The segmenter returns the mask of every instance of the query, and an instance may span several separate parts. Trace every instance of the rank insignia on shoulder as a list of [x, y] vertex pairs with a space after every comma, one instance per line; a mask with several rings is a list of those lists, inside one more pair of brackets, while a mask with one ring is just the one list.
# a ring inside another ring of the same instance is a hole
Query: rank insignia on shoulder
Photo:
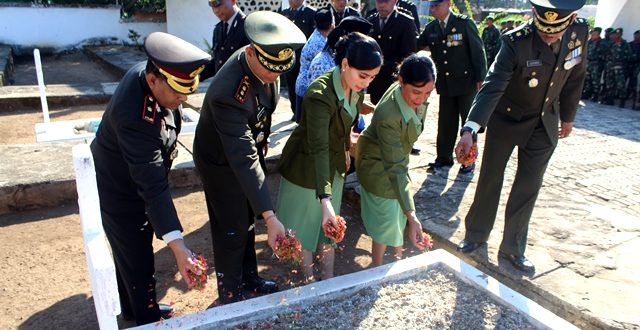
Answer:
[[151, 124], [154, 124], [156, 116], [156, 113], [160, 110], [157, 103], [156, 104], [155, 100], [149, 95], [145, 97], [145, 100], [142, 111], [142, 119], [147, 122]]
[[235, 95], [234, 97], [239, 103], [244, 104], [246, 96], [250, 87], [250, 82], [249, 77], [245, 75], [240, 82]]
[[522, 39], [530, 35], [532, 30], [528, 27], [526, 26], [522, 28], [517, 30], [512, 30], [516, 32], [511, 32], [507, 34], [508, 38], [513, 42], [517, 40]]

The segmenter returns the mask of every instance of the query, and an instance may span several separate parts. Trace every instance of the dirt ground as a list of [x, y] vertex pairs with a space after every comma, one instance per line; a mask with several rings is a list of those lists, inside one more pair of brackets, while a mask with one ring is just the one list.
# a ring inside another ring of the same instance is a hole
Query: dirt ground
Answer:
[[[36, 143], [36, 139], [34, 127], [36, 123], [43, 123], [43, 114], [37, 110], [19, 110], [8, 112], [0, 112], [0, 144], [29, 144]], [[65, 120], [69, 120], [91, 118], [100, 118], [106, 108], [106, 104], [99, 104], [97, 105], [88, 105], [49, 109], [49, 115], [52, 122]]]
[[[0, 216], [0, 258], [3, 262], [3, 274], [0, 278], [2, 309], [4, 317], [0, 319], [0, 329], [94, 329], [98, 327], [87, 270], [77, 205], [66, 205], [57, 208], [23, 212]], [[173, 256], [162, 240], [155, 240], [156, 272], [158, 298], [160, 302], [173, 305], [177, 316], [204, 310], [211, 307], [216, 298], [214, 267], [209, 270], [210, 281], [203, 291], [188, 290], [176, 268]], [[213, 264], [210, 231], [204, 196], [199, 187], [174, 191], [174, 199], [184, 230], [185, 240], [190, 249], [203, 255]], [[341, 275], [361, 270], [371, 265], [370, 253], [371, 239], [366, 235], [361, 220], [347, 216], [348, 228], [346, 237], [336, 250], [335, 275]], [[283, 290], [300, 285], [301, 278], [299, 269], [293, 269], [274, 258], [266, 243], [265, 227], [260, 224], [257, 228], [256, 250], [259, 258], [259, 270], [262, 276], [276, 280]], [[347, 197], [342, 210], [343, 215], [356, 214], [358, 207]], [[409, 246], [404, 256], [420, 253]], [[128, 327], [134, 324], [121, 322], [121, 326]], [[278, 184], [272, 179], [271, 186]]]
[[[0, 320], [0, 329], [98, 329], [87, 269], [77, 204], [0, 216], [0, 258], [3, 270], [0, 280], [0, 298], [3, 316]], [[194, 251], [203, 254], [212, 266], [208, 273], [211, 281], [203, 291], [188, 290], [177, 270], [173, 256], [162, 240], [155, 240], [156, 270], [158, 300], [162, 303], [173, 304], [177, 316], [208, 309], [217, 298], [210, 231], [203, 191], [198, 187], [173, 191], [174, 199], [183, 226], [186, 243]], [[346, 192], [342, 213], [348, 221], [347, 236], [336, 251], [335, 274], [340, 275], [361, 270], [369, 266], [371, 239], [366, 235], [361, 220], [350, 216], [360, 212], [353, 192]], [[82, 53], [74, 52], [44, 58], [45, 80], [48, 84], [117, 81], [118, 79], [93, 64]], [[42, 113], [32, 110], [0, 113], [0, 144], [35, 144], [34, 124], [42, 121]], [[256, 245], [261, 275], [277, 281], [283, 290], [301, 284], [300, 271], [278, 261], [267, 246], [264, 226], [258, 223]], [[51, 109], [51, 121], [100, 117], [107, 104]], [[15, 84], [29, 85], [36, 83], [32, 62], [19, 60], [16, 67]], [[275, 192], [278, 184], [277, 174], [269, 177], [270, 190]], [[406, 251], [405, 257], [420, 253], [411, 248]], [[121, 327], [134, 326], [121, 321]]]

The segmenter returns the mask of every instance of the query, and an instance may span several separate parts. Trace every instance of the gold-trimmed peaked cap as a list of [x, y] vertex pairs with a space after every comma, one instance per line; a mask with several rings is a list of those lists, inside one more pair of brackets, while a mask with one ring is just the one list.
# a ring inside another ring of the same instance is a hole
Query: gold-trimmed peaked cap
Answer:
[[280, 14], [269, 11], [258, 11], [248, 15], [245, 20], [245, 32], [247, 37], [255, 49], [258, 60], [264, 67], [273, 72], [282, 73], [286, 72], [292, 69], [296, 60], [295, 51], [303, 46], [306, 42], [306, 38], [302, 31], [290, 20]]
[[144, 48], [150, 60], [158, 69], [161, 74], [165, 77], [168, 84], [174, 91], [183, 94], [190, 94], [195, 92], [199, 84], [199, 74], [203, 70], [205, 65], [211, 60], [211, 56], [194, 45], [180, 38], [164, 32], [153, 32], [145, 39]]
[[533, 18], [534, 24], [539, 31], [548, 34], [554, 34], [564, 31], [571, 23], [571, 15], [576, 11], [584, 6], [586, 0], [530, 0], [530, 3], [535, 7], [534, 20]]

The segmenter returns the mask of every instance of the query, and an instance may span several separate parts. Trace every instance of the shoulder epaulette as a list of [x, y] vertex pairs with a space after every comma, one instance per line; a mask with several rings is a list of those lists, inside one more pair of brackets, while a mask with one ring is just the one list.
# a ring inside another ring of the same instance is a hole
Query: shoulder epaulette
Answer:
[[400, 7], [397, 7], [396, 13], [397, 12], [399, 16], [404, 16], [404, 17], [409, 19], [412, 21], [413, 21], [413, 17], [411, 13], [405, 9], [401, 9]]
[[517, 40], [523, 39], [528, 37], [528, 36], [532, 34], [533, 30], [528, 24], [527, 24], [510, 31], [506, 34], [506, 36], [510, 41], [514, 42]]
[[239, 103], [244, 104], [246, 96], [249, 90], [250, 86], [250, 81], [249, 77], [245, 75], [240, 81], [235, 94], [234, 97]]
[[156, 116], [157, 113], [161, 111], [159, 105], [151, 95], [146, 95], [145, 98], [143, 105], [142, 113], [141, 115], [141, 119], [151, 124], [154, 124]]

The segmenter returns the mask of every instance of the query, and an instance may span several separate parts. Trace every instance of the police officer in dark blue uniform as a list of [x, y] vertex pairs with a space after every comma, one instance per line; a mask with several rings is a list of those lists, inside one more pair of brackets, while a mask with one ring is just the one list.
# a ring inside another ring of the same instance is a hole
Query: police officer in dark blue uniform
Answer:
[[199, 82], [198, 75], [211, 57], [195, 46], [177, 37], [161, 32], [154, 32], [146, 38], [144, 47], [149, 61], [139, 63], [130, 69], [119, 84], [104, 114], [91, 147], [95, 165], [103, 226], [114, 256], [123, 319], [134, 318], [138, 325], [159, 321], [162, 315], [165, 319], [170, 311], [165, 308], [162, 314], [156, 299], [154, 270], [153, 234], [165, 241], [175, 256], [179, 271], [190, 287], [187, 271], [199, 272], [191, 261], [192, 254], [183, 241], [181, 233], [182, 229], [169, 190], [168, 173], [177, 154], [176, 144], [181, 125], [181, 103], [187, 100], [187, 95], [196, 91]]
[[271, 126], [271, 118], [278, 101], [278, 77], [292, 68], [296, 60], [295, 50], [303, 46], [306, 40], [305, 36], [295, 24], [282, 15], [273, 12], [261, 11], [248, 15], [245, 21], [245, 30], [251, 44], [234, 53], [213, 79], [204, 99], [201, 116], [196, 129], [193, 151], [194, 162], [201, 176], [210, 218], [219, 300], [223, 305], [244, 299], [245, 290], [260, 293], [271, 293], [278, 290], [277, 283], [258, 277], [255, 243], [254, 219], [259, 219], [267, 225], [268, 244], [273, 248], [277, 237], [284, 235], [284, 227], [276, 217], [266, 182], [265, 158]]

